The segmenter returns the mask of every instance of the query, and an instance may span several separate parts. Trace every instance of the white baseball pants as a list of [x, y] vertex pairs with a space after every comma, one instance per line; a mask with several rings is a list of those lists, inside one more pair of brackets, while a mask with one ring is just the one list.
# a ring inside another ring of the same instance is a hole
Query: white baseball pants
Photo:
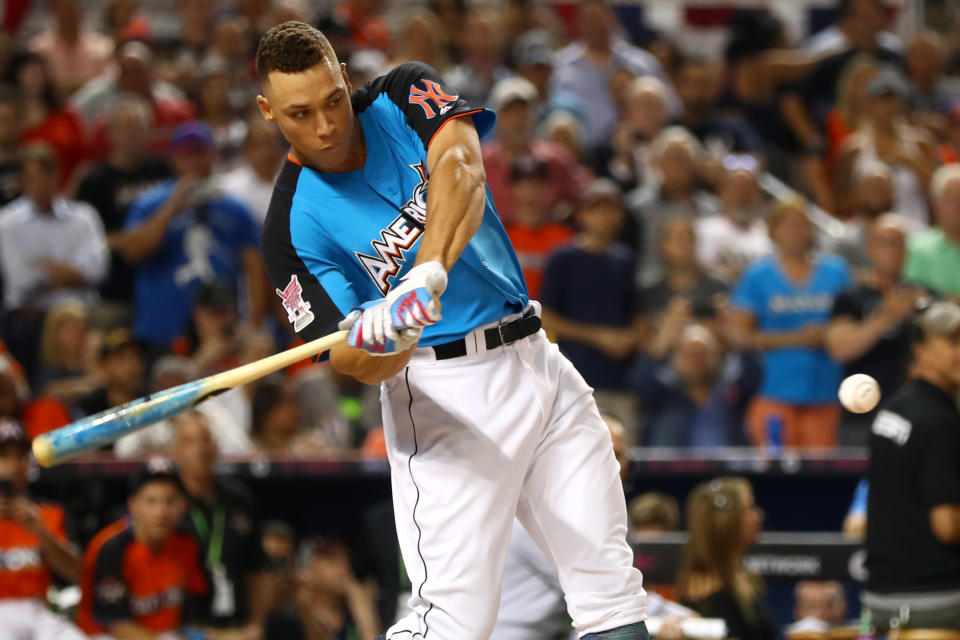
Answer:
[[7, 640], [86, 640], [87, 636], [67, 619], [56, 614], [48, 609], [45, 603], [37, 599], [0, 599], [0, 638]]
[[501, 584], [514, 516], [518, 517], [559, 574], [569, 612], [580, 635], [615, 628], [645, 619], [645, 592], [626, 539], [627, 521], [625, 500], [609, 433], [596, 408], [590, 387], [543, 332], [486, 353], [480, 328], [467, 337], [468, 355], [437, 362], [431, 349], [417, 349], [408, 368], [382, 385], [382, 402], [399, 544], [412, 585], [411, 613], [388, 630], [387, 640], [489, 640], [497, 615]]

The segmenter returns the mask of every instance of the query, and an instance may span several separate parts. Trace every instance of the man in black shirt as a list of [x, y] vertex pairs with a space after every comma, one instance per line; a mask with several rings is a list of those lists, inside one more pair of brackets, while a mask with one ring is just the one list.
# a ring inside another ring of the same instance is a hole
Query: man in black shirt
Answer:
[[878, 414], [871, 428], [867, 540], [869, 578], [862, 601], [877, 629], [886, 629], [895, 618], [901, 627], [960, 629], [960, 412], [955, 404], [960, 387], [960, 304], [940, 301], [930, 306], [918, 319], [919, 330], [913, 353], [911, 380]]
[[[906, 254], [906, 234], [896, 215], [885, 215], [870, 224], [867, 230], [866, 248], [872, 268], [863, 280], [838, 295], [834, 303], [826, 335], [826, 346], [832, 358], [845, 365], [845, 376], [860, 373], [868, 374], [879, 382], [882, 397], [888, 397], [901, 387], [906, 377], [910, 356], [909, 318], [916, 309], [917, 300], [926, 293], [921, 288], [907, 286], [901, 282], [900, 275]], [[844, 411], [841, 423], [840, 439], [842, 444], [866, 446], [869, 434], [869, 427], [876, 414], [875, 410], [861, 415]]]
[[145, 99], [129, 94], [113, 105], [107, 115], [107, 131], [111, 147], [110, 154], [106, 161], [94, 166], [78, 186], [76, 198], [92, 205], [99, 212], [107, 236], [108, 246], [111, 251], [111, 268], [109, 278], [101, 285], [100, 292], [105, 301], [126, 305], [132, 313], [133, 295], [134, 267], [122, 259], [117, 250], [117, 244], [121, 240], [128, 207], [138, 196], [172, 176], [170, 168], [163, 158], [147, 154], [153, 116], [150, 104]]
[[181, 527], [197, 539], [211, 591], [208, 609], [202, 624], [212, 629], [214, 638], [230, 630], [238, 633], [243, 629], [252, 632], [263, 624], [268, 598], [264, 591], [268, 584], [263, 580], [264, 556], [261, 545], [260, 526], [253, 498], [248, 489], [235, 480], [215, 476], [213, 467], [218, 456], [217, 447], [205, 415], [189, 410], [176, 419], [172, 452], [188, 495], [189, 507]]

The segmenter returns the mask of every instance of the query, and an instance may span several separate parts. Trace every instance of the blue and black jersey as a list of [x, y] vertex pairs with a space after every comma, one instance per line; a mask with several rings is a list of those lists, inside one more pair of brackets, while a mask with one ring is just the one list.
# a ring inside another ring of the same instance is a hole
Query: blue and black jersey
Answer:
[[[353, 172], [324, 173], [287, 161], [277, 180], [263, 230], [263, 251], [268, 273], [296, 331], [307, 340], [326, 335], [355, 305], [384, 296], [415, 263], [419, 240], [424, 231], [429, 178], [426, 167], [427, 149], [436, 134], [449, 119], [470, 115], [481, 137], [491, 129], [496, 119], [492, 111], [472, 108], [447, 87], [432, 68], [421, 63], [406, 63], [353, 92], [350, 99], [365, 136], [367, 151], [365, 168]], [[522, 310], [529, 300], [521, 269], [497, 213], [488, 188], [482, 224], [449, 273], [448, 287], [442, 297], [443, 321], [425, 329], [419, 345], [430, 346], [461, 338], [474, 328]]]

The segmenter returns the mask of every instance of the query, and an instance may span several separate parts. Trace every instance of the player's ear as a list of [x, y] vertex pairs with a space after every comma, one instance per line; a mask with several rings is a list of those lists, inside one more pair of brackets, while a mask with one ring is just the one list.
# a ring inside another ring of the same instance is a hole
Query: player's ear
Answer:
[[353, 89], [352, 85], [349, 78], [346, 68], [346, 64], [341, 62], [340, 64], [342, 77], [343, 77], [348, 93], [352, 93]]
[[271, 123], [276, 123], [276, 118], [269, 102], [263, 95], [258, 95], [256, 99], [258, 108], [265, 120]]

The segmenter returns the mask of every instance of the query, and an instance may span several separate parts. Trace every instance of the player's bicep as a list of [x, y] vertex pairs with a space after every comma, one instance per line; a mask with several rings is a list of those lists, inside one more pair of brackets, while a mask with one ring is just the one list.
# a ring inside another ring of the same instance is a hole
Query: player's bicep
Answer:
[[427, 152], [427, 164], [428, 174], [432, 175], [439, 163], [452, 159], [456, 162], [483, 172], [482, 154], [479, 136], [473, 122], [465, 118], [456, 118], [445, 123], [431, 142]]

